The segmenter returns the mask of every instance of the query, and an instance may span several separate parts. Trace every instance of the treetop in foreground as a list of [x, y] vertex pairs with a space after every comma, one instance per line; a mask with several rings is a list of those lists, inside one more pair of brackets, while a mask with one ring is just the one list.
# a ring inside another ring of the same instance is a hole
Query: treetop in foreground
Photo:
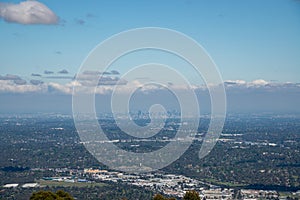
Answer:
[[[195, 191], [187, 191], [183, 198], [183, 200], [200, 200], [199, 193]], [[154, 200], [175, 200], [175, 198], [167, 198], [160, 194], [156, 194], [153, 199]]]
[[74, 200], [74, 198], [68, 193], [64, 191], [60, 190], [59, 190], [55, 193], [54, 193], [50, 191], [41, 191], [33, 193], [31, 197], [30, 196], [30, 200]]
[[200, 197], [198, 192], [194, 191], [190, 191], [186, 192], [186, 193], [183, 198], [183, 200], [200, 200]]

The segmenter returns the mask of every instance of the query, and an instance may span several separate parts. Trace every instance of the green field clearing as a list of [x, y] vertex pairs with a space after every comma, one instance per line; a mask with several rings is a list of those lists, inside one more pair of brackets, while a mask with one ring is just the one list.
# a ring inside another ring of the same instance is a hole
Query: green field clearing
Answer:
[[35, 181], [41, 185], [41, 186], [56, 187], [102, 187], [107, 185], [103, 183], [99, 183], [91, 182], [92, 183], [86, 182], [73, 182], [75, 183], [70, 182], [58, 181], [40, 180]]

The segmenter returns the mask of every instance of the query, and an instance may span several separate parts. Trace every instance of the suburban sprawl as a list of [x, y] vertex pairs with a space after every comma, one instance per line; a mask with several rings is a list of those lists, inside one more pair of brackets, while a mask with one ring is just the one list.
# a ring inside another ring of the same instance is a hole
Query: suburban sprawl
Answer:
[[[1, 136], [0, 179], [1, 188], [0, 193], [1, 199], [28, 199], [32, 192], [42, 190], [53, 190], [62, 189], [67, 191], [78, 199], [103, 199], [107, 198], [150, 199], [156, 194], [162, 194], [166, 196], [181, 199], [187, 191], [193, 190], [197, 191], [202, 199], [300, 199], [300, 134], [299, 115], [276, 115], [268, 114], [247, 116], [240, 114], [229, 115], [222, 133], [215, 147], [209, 155], [200, 160], [197, 155], [209, 121], [209, 117], [203, 116], [192, 146], [186, 151], [182, 157], [170, 165], [157, 171], [142, 173], [130, 173], [111, 169], [99, 162], [84, 148], [83, 143], [77, 135], [71, 116], [65, 115], [43, 115], [38, 117], [31, 115], [24, 116], [12, 115], [1, 115], [0, 138]], [[108, 117], [101, 117], [99, 122], [114, 144], [129, 151], [138, 152], [145, 152], [160, 148], [172, 140], [180, 123], [176, 117], [168, 121], [160, 134], [154, 138], [147, 140], [139, 140], [122, 135], [112, 120]], [[138, 119], [137, 123], [148, 123], [148, 119]]]

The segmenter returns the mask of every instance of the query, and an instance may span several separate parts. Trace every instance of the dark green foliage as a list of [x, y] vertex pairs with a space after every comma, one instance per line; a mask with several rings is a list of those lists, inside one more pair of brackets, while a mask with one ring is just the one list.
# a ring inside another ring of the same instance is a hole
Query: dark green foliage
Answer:
[[71, 195], [64, 191], [60, 190], [55, 193], [54, 193], [50, 191], [44, 191], [34, 192], [30, 198], [30, 200], [74, 200], [74, 199]]
[[153, 199], [154, 200], [177, 200], [174, 198], [167, 198], [160, 194], [156, 194]]
[[166, 200], [166, 198], [160, 194], [156, 194], [153, 199], [154, 200]]
[[183, 200], [200, 200], [199, 193], [195, 191], [190, 191], [186, 192], [186, 193], [183, 198]]
[[65, 200], [73, 200], [74, 198], [68, 193], [62, 190], [60, 190], [56, 192], [57, 196], [61, 197]]

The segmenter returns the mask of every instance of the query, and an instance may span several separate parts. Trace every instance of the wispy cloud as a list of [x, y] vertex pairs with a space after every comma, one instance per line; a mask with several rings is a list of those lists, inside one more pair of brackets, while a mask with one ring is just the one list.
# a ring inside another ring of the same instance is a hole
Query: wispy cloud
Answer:
[[24, 24], [58, 24], [59, 20], [59, 19], [54, 12], [50, 10], [47, 6], [37, 1], [26, 0], [28, 1], [24, 1], [17, 4], [9, 3], [0, 3], [0, 18], [3, 18], [6, 22]]
[[30, 75], [36, 77], [41, 77], [42, 75], [41, 74], [33, 73]]
[[126, 85], [128, 82], [125, 80], [115, 76], [111, 76], [112, 74], [111, 72], [107, 72], [91, 71], [85, 71], [81, 74], [76, 75], [76, 79], [83, 85], [88, 86], [95, 85], [96, 82], [96, 85]]
[[65, 69], [58, 71], [59, 74], [68, 74], [69, 72]]
[[87, 22], [85, 20], [81, 19], [75, 19], [75, 23], [79, 25], [83, 25]]
[[33, 85], [40, 85], [44, 83], [43, 81], [39, 80], [30, 80], [30, 83]]
[[87, 13], [86, 16], [86, 18], [94, 18], [95, 16], [95, 15], [91, 13]]
[[17, 85], [26, 85], [27, 83], [27, 81], [23, 79], [17, 79], [19, 80], [14, 80], [14, 83]]
[[115, 70], [113, 70], [112, 69], [111, 74], [115, 75], [119, 75], [120, 74], [119, 71]]
[[89, 70], [87, 70], [83, 72], [81, 76], [84, 75], [99, 75], [103, 74], [99, 71]]
[[8, 75], [2, 76], [0, 74], [0, 80], [20, 80], [21, 79], [18, 75], [6, 74]]
[[55, 72], [47, 70], [46, 70], [45, 69], [44, 74], [53, 74]]
[[75, 78], [72, 76], [47, 76], [43, 78], [50, 79], [67, 79], [71, 80]]
[[81, 74], [86, 75], [118, 75], [120, 74], [119, 71], [115, 70], [109, 71], [111, 72], [107, 71], [103, 72], [91, 70], [87, 70], [85, 71]]

